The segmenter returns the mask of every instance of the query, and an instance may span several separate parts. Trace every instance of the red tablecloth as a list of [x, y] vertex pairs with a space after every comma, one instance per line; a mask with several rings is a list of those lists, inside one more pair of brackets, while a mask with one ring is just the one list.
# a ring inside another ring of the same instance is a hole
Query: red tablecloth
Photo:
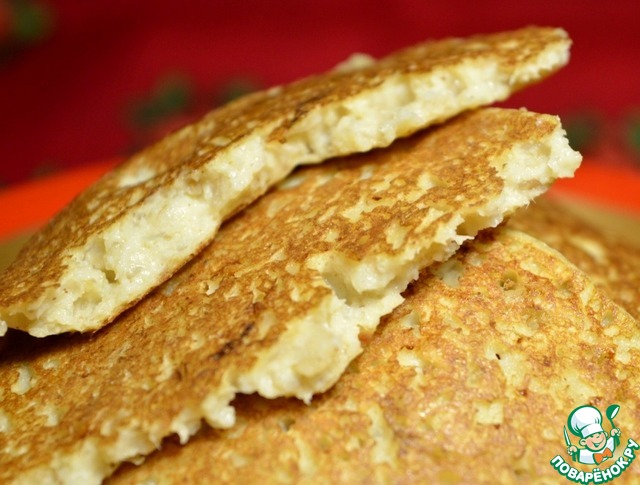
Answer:
[[[555, 1], [520, 2], [491, 0], [431, 2], [408, 0], [322, 0], [314, 2], [287, 0], [262, 1], [148, 0], [131, 1], [115, 0], [0, 0], [0, 184], [14, 183], [52, 170], [82, 166], [86, 161], [121, 156], [180, 123], [220, 103], [226, 90], [247, 79], [252, 86], [266, 87], [329, 68], [356, 50], [378, 55], [424, 39], [516, 28], [530, 24], [563, 26], [574, 39], [571, 64], [553, 78], [514, 97], [510, 104], [569, 117], [587, 111], [607, 120], [609, 138], [626, 165], [633, 166], [638, 160], [629, 156], [629, 120], [640, 111], [640, 4], [637, 0], [562, 2]], [[18, 34], [18, 25], [40, 27], [43, 35], [20, 33], [34, 40], [27, 43]], [[40, 15], [17, 13], [16, 5], [31, 5]]]

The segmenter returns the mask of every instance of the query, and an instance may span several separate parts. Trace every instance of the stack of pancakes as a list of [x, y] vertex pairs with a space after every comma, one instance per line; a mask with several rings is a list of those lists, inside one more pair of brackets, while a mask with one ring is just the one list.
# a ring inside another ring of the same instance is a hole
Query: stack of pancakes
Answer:
[[582, 159], [569, 145], [557, 116], [488, 106], [560, 69], [568, 62], [570, 41], [562, 29], [532, 27], [505, 33], [427, 42], [377, 60], [359, 55], [323, 74], [240, 98], [132, 157], [78, 197], [31, 240], [0, 280], [0, 393], [0, 483], [269, 483], [502, 482], [559, 476], [549, 461], [564, 448], [561, 429], [569, 412], [580, 404], [621, 404], [620, 428], [638, 430], [640, 382], [632, 364], [640, 355], [638, 330], [640, 254], [575, 221], [550, 201], [528, 205], [559, 177], [571, 177]]

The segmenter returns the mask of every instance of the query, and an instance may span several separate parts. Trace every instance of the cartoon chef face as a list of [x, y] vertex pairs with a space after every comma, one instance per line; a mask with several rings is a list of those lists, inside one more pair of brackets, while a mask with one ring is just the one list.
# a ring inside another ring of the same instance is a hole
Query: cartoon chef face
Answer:
[[581, 445], [592, 451], [599, 451], [605, 448], [607, 444], [607, 433], [603, 431], [594, 433], [584, 438], [579, 441]]
[[598, 409], [592, 406], [586, 405], [576, 408], [570, 415], [568, 421], [568, 425], [574, 435], [580, 437], [580, 444], [592, 451], [598, 451], [606, 447], [608, 434], [602, 429], [602, 415]]

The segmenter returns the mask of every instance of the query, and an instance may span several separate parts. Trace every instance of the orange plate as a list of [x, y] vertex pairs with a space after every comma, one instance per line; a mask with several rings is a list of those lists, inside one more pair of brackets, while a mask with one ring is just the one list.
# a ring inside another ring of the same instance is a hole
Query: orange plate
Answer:
[[70, 170], [44, 178], [12, 186], [0, 191], [0, 239], [4, 239], [9, 237], [35, 229], [42, 225], [67, 204], [78, 194], [119, 162], [118, 158], [87, 165], [81, 168]]
[[558, 180], [552, 187], [551, 192], [570, 197], [580, 201], [590, 202], [615, 211], [621, 211], [634, 216], [640, 217], [640, 170], [627, 166], [613, 166], [606, 161], [585, 157], [574, 178]]
[[[0, 192], [0, 239], [5, 239], [34, 229], [42, 225], [77, 195], [81, 191], [118, 163], [119, 158], [90, 164], [80, 169], [71, 170], [45, 178], [7, 188]], [[551, 192], [576, 199], [594, 203], [613, 210], [617, 210], [640, 217], [640, 171], [625, 167], [612, 167], [603, 161], [586, 158], [573, 179], [562, 179], [555, 183]]]

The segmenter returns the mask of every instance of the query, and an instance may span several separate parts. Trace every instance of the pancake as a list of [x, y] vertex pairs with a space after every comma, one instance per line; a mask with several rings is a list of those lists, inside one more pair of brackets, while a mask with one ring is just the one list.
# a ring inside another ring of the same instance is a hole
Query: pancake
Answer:
[[562, 204], [549, 198], [539, 198], [529, 206], [518, 211], [509, 220], [508, 226], [525, 232], [543, 241], [561, 253], [591, 277], [598, 286], [607, 292], [608, 296], [625, 309], [636, 319], [640, 319], [640, 250], [636, 245], [626, 242], [620, 238], [606, 233], [565, 208]]
[[391, 147], [302, 169], [223, 226], [214, 242], [158, 289], [95, 335], [62, 335], [38, 340], [15, 331], [8, 334], [0, 369], [4, 444], [0, 453], [0, 482], [37, 483], [97, 483], [122, 461], [133, 460], [156, 449], [166, 436], [176, 432], [184, 443], [198, 430], [202, 417], [213, 427], [230, 428], [235, 422], [234, 408], [229, 405], [237, 393], [259, 393], [265, 397], [294, 396], [309, 403], [311, 396], [332, 386], [361, 349], [360, 339], [374, 331], [381, 317], [402, 302], [401, 292], [428, 264], [448, 258], [460, 245], [484, 227], [495, 226], [509, 213], [543, 191], [558, 176], [569, 176], [580, 162], [580, 155], [570, 149], [557, 117], [516, 110], [489, 108], [465, 114], [441, 126], [394, 143]]
[[[637, 441], [640, 428], [640, 377], [635, 366], [640, 358], [639, 323], [598, 289], [589, 277], [556, 251], [526, 234], [502, 228], [480, 235], [446, 262], [426, 270], [407, 292], [404, 303], [383, 320], [376, 333], [333, 388], [307, 405], [290, 399], [269, 401], [254, 395], [237, 399], [238, 425], [232, 430], [203, 429], [186, 447], [169, 440], [141, 466], [123, 466], [108, 483], [183, 483], [303, 484], [312, 483], [560, 483], [565, 479], [551, 462], [558, 455], [577, 470], [592, 470], [571, 460], [562, 434], [570, 411], [587, 402], [603, 410], [613, 402], [621, 406], [615, 422], [623, 435], [614, 457], [617, 461], [630, 438]], [[634, 461], [619, 479], [623, 483], [636, 483], [640, 476], [640, 467]], [[601, 464], [603, 472], [613, 461]]]
[[102, 327], [170, 276], [213, 239], [221, 223], [286, 176], [298, 164], [319, 162], [325, 159], [387, 146], [394, 140], [471, 108], [507, 98], [509, 94], [554, 72], [568, 61], [570, 40], [562, 29], [532, 27], [505, 33], [429, 42], [398, 52], [378, 61], [360, 56], [327, 73], [246, 96], [219, 109], [138, 154], [84, 192], [29, 241], [19, 256], [0, 278], [0, 329], [3, 333], [8, 325], [39, 337], [69, 331], [84, 332]]

